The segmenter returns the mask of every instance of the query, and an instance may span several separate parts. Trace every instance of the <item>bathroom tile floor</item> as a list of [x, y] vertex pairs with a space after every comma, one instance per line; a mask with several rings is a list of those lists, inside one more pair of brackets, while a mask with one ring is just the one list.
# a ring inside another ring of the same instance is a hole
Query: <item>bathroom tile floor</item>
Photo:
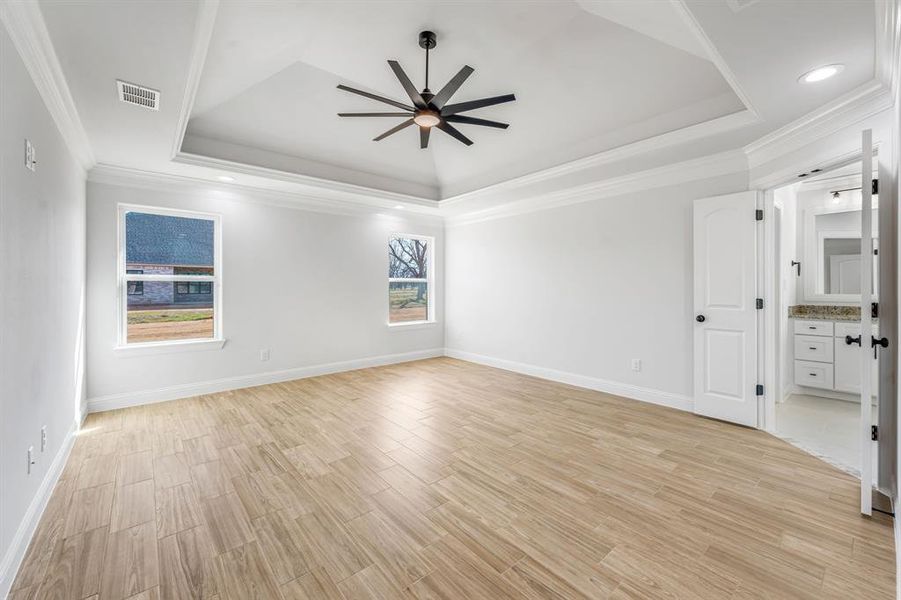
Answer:
[[[805, 394], [792, 394], [785, 402], [776, 404], [776, 432], [778, 436], [806, 451], [815, 455], [845, 471], [859, 476], [861, 460], [860, 455], [860, 406], [856, 403]], [[877, 418], [877, 408], [873, 406], [873, 423]]]

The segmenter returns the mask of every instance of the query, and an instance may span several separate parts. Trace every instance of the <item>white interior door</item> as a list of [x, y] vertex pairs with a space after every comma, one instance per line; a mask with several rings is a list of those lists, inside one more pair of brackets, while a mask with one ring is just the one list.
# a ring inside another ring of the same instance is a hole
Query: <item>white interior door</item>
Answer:
[[757, 267], [757, 222], [755, 216], [758, 194], [752, 191], [697, 200], [694, 204], [694, 307], [695, 311], [694, 352], [694, 411], [698, 414], [753, 427], [758, 426], [757, 377], [757, 311], [756, 307]]
[[873, 442], [871, 438], [871, 428], [873, 422], [871, 397], [873, 393], [872, 384], [872, 376], [874, 362], [871, 358], [876, 347], [872, 319], [870, 318], [873, 286], [873, 256], [872, 165], [873, 157], [872, 130], [864, 130], [862, 134], [861, 212], [861, 264], [860, 268], [861, 314], [861, 334], [859, 348], [861, 411], [861, 427], [860, 431], [861, 449], [861, 484], [860, 489], [861, 513], [867, 515], [872, 514], [872, 492], [874, 479], [873, 458]]

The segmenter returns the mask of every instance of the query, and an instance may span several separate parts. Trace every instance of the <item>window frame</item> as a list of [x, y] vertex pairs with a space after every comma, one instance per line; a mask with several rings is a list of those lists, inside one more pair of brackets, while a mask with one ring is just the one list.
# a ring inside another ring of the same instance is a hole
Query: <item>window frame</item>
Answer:
[[[165, 351], [176, 349], [205, 349], [220, 348], [224, 345], [223, 320], [222, 233], [221, 215], [207, 212], [167, 208], [133, 204], [119, 203], [117, 207], [118, 213], [117, 242], [117, 349], [151, 351], [158, 349]], [[131, 212], [176, 217], [199, 219], [213, 221], [214, 237], [213, 275], [149, 274], [128, 274], [126, 267], [126, 215]], [[213, 336], [209, 338], [201, 338], [166, 340], [153, 342], [127, 342], [128, 290], [128, 281], [199, 282], [210, 282], [212, 287], [213, 305]]]
[[[390, 247], [391, 241], [395, 239], [407, 239], [420, 240], [426, 242], [427, 248], [427, 265], [425, 278], [402, 278], [388, 277], [385, 291], [387, 303], [386, 320], [388, 326], [392, 328], [428, 325], [436, 323], [434, 285], [436, 268], [435, 263], [435, 238], [431, 236], [402, 233], [392, 233], [388, 237], [386, 246]], [[403, 282], [426, 283], [427, 311], [427, 318], [423, 320], [391, 322], [390, 289], [390, 283]], [[387, 272], [390, 268], [390, 253], [385, 253], [388, 264]]]
[[[143, 281], [132, 280], [130, 281], [135, 281], [136, 284], [134, 293], [128, 290], [127, 281], [126, 282], [126, 294], [129, 296], [143, 296]], [[129, 275], [143, 274], [143, 269], [126, 269], [126, 277]]]

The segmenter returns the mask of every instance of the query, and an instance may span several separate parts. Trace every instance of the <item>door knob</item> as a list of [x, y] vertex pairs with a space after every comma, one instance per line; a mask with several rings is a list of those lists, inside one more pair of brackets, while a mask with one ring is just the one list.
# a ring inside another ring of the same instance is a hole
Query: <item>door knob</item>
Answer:
[[706, 319], [706, 317], [704, 315], [700, 314], [696, 316], [696, 321], [701, 323], [705, 321]]
[[878, 357], [877, 350], [878, 352], [878, 347], [887, 348], [889, 344], [888, 340], [885, 336], [880, 339], [873, 337], [871, 343], [873, 349], [874, 355], [874, 359]]

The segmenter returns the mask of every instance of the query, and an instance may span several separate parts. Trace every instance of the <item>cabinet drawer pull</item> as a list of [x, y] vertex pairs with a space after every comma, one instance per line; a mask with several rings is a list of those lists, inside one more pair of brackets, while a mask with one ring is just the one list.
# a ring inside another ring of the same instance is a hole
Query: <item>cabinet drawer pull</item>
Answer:
[[809, 373], [809, 376], [814, 377], [818, 376], [817, 375], [816, 373]]
[[810, 350], [817, 350], [817, 348], [815, 347], [809, 347]]

